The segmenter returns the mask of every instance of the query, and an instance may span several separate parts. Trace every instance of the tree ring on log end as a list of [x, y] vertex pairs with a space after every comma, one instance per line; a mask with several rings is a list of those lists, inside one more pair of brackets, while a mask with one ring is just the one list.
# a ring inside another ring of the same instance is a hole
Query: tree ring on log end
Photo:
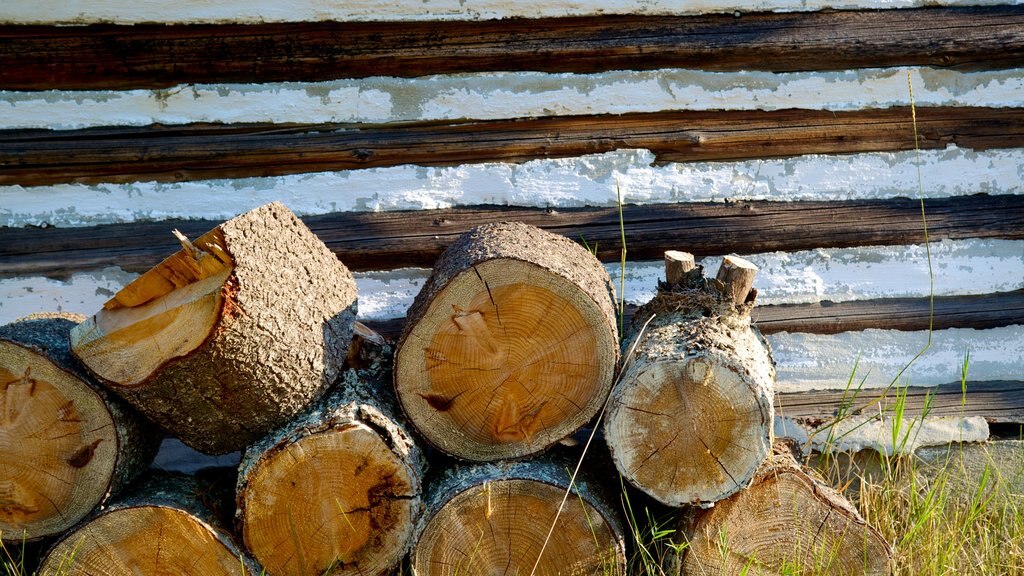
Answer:
[[709, 505], [745, 487], [771, 450], [772, 426], [772, 399], [747, 371], [722, 355], [706, 353], [676, 359], [633, 363], [613, 394], [604, 428], [618, 470], [633, 484], [658, 500], [672, 506]]
[[431, 444], [457, 457], [479, 461], [532, 455], [572, 433], [596, 414], [612, 384], [618, 344], [604, 312], [590, 296], [563, 277], [532, 263], [509, 258], [497, 258], [481, 262], [457, 274], [437, 295], [404, 340], [396, 357], [397, 394], [407, 415]]
[[[565, 492], [564, 488], [529, 479], [499, 479], [476, 484], [452, 497], [427, 521], [412, 556], [413, 572], [424, 576], [466, 574], [530, 574]], [[536, 572], [537, 576], [612, 574], [623, 573], [624, 557], [614, 530], [600, 512], [590, 502], [576, 495], [569, 495]]]
[[385, 574], [405, 555], [419, 509], [418, 481], [407, 463], [391, 449], [379, 434], [363, 424], [351, 424], [303, 437], [259, 461], [251, 474], [242, 497], [240, 516], [243, 542], [270, 574], [290, 575], [321, 574]]
[[118, 453], [118, 439], [114, 423], [106, 405], [97, 393], [75, 376], [60, 368], [44, 356], [16, 344], [0, 339], [0, 483], [0, 533], [9, 541], [33, 540], [66, 531], [88, 514], [110, 491]]
[[145, 574], [188, 574], [216, 576], [243, 576], [244, 562], [222, 541], [220, 536], [207, 524], [186, 512], [163, 506], [137, 506], [111, 511], [100, 516], [68, 535], [51, 550], [40, 569], [40, 574], [87, 574], [110, 575]]

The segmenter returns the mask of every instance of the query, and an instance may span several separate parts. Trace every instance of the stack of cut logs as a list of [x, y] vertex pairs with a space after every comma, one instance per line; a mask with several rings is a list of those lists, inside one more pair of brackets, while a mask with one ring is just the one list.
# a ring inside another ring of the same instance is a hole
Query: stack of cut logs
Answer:
[[[351, 273], [286, 207], [275, 203], [236, 217], [193, 241], [179, 236], [183, 248], [124, 288], [90, 319], [36, 314], [0, 329], [0, 535], [5, 543], [42, 540], [50, 545], [39, 572], [78, 574], [390, 574], [406, 559], [414, 574], [624, 574], [626, 543], [619, 484], [604, 452], [627, 481], [661, 503], [682, 508], [679, 539], [688, 543], [669, 569], [690, 574], [824, 569], [830, 573], [886, 573], [892, 550], [843, 498], [806, 473], [772, 440], [774, 367], [765, 341], [750, 323], [756, 268], [740, 258], [728, 257], [715, 278], [707, 278], [688, 253], [666, 252], [666, 277], [655, 298], [636, 313], [620, 354], [619, 322], [610, 276], [592, 254], [566, 238], [518, 223], [484, 225], [465, 234], [446, 250], [413, 305], [396, 346], [356, 322], [356, 288]], [[187, 476], [147, 470], [164, 434], [211, 455], [244, 450], [239, 468], [225, 484], [223, 470]], [[561, 445], [589, 423], [610, 450], [586, 441], [589, 453]]]

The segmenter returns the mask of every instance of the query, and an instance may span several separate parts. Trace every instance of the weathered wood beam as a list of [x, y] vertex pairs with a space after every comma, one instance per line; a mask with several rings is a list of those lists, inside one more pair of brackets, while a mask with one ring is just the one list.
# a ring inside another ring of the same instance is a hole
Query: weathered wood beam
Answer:
[[[931, 395], [928, 414], [932, 416], [981, 416], [994, 423], [1024, 423], [1024, 381], [966, 381], [966, 393], [959, 382], [932, 387], [910, 387], [906, 389], [905, 409], [907, 417], [918, 416], [922, 413], [927, 397]], [[864, 389], [854, 395], [854, 391], [806, 391], [782, 393], [776, 395], [775, 403], [777, 414], [815, 424], [828, 424], [842, 409], [848, 414], [853, 413], [867, 415], [878, 414], [880, 410], [891, 409], [896, 403], [897, 389], [884, 390]]]
[[[712, 255], [916, 243], [924, 241], [919, 200], [897, 198], [872, 200], [776, 202], [771, 201], [663, 204], [623, 207], [626, 242], [631, 260], [660, 260], [666, 247], [685, 247], [698, 258]], [[429, 211], [349, 212], [303, 217], [304, 221], [350, 269], [359, 271], [432, 266], [440, 254], [455, 238], [472, 227], [489, 222], [520, 221], [599, 247], [597, 256], [605, 262], [619, 261], [621, 242], [617, 208], [544, 209], [480, 206]], [[144, 272], [181, 247], [171, 231], [176, 228], [192, 239], [219, 225], [219, 220], [169, 220], [86, 227], [0, 228], [0, 276], [33, 275], [65, 277], [77, 271], [115, 265], [132, 272]], [[925, 200], [930, 240], [977, 238], [1024, 239], [1024, 195], [973, 196]]]
[[[930, 324], [934, 330], [957, 328], [985, 329], [1024, 324], [1024, 289], [1009, 292], [964, 296], [941, 296], [934, 299], [934, 313], [928, 315], [929, 298], [887, 298], [837, 303], [826, 302], [810, 304], [778, 305], [764, 305], [755, 307], [751, 317], [763, 334], [790, 332], [825, 334], [872, 329], [881, 329], [905, 331], [926, 331]], [[366, 325], [387, 338], [395, 339], [400, 334], [404, 317], [386, 320], [366, 321]], [[631, 320], [636, 306], [627, 305], [625, 312], [627, 325]], [[834, 308], [841, 309], [843, 318], [820, 313]], [[893, 312], [905, 307], [911, 312]]]
[[[394, 125], [300, 125], [256, 124], [123, 127], [60, 131], [42, 130], [0, 130], [0, 185], [40, 185], [60, 183], [112, 183], [142, 181], [182, 181], [216, 178], [236, 178], [407, 165], [441, 166], [485, 162], [518, 162], [546, 158], [568, 157], [626, 149], [650, 149], [660, 162], [711, 161], [915, 149], [914, 131], [909, 107], [842, 112], [814, 110], [671, 112], [480, 121], [434, 122]], [[942, 149], [949, 145], [975, 149], [1024, 147], [1024, 108], [921, 107], [916, 110], [919, 144], [922, 149]]]
[[909, 331], [932, 329], [936, 330], [963, 327], [978, 329], [992, 328], [1024, 323], [1024, 290], [981, 295], [935, 297], [932, 307], [928, 298], [889, 298], [837, 303], [827, 302], [804, 304], [761, 306], [755, 308], [752, 316], [763, 332], [808, 332], [820, 334], [831, 334], [875, 328]]
[[414, 22], [185, 25], [1, 26], [0, 36], [0, 90], [161, 88], [186, 83], [308, 81], [385, 75], [403, 77], [502, 70], [588, 73], [616, 69], [637, 70], [674, 67], [714, 70], [832, 70], [917, 65], [979, 69], [1009, 68], [1024, 65], [1024, 6], [992, 6], [869, 11], [727, 14], [696, 16], [618, 16], [461, 22]]

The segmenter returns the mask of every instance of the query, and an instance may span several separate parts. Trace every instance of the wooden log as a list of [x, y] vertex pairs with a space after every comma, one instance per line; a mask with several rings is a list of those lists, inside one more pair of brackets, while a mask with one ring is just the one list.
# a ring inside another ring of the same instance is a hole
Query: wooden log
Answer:
[[851, 416], [891, 414], [899, 403], [906, 417], [920, 417], [926, 413], [930, 417], [960, 418], [978, 416], [985, 418], [990, 425], [1024, 424], [1024, 382], [1000, 380], [953, 382], [936, 386], [913, 386], [889, 389], [842, 390], [789, 392], [776, 394], [775, 413], [815, 429], [828, 426], [840, 414]]
[[221, 576], [252, 576], [262, 574], [261, 570], [236, 543], [225, 521], [230, 504], [225, 492], [194, 477], [176, 474], [151, 472], [119, 500], [106, 507], [58, 541], [46, 556], [40, 568], [39, 574], [58, 574], [70, 576], [104, 574], [179, 574]]
[[756, 470], [770, 452], [772, 438], [774, 367], [766, 341], [750, 323], [749, 315], [754, 303], [742, 293], [743, 303], [735, 304], [742, 291], [733, 286], [747, 284], [745, 279], [735, 284], [704, 278], [699, 267], [686, 277], [687, 283], [670, 288], [662, 284], [654, 298], [634, 315], [628, 349], [634, 349], [612, 394], [604, 426], [605, 437], [618, 471], [631, 483], [663, 503], [674, 506], [690, 505], [709, 506], [748, 485]]
[[[433, 479], [428, 487], [425, 510], [411, 558], [413, 573], [423, 576], [466, 574], [513, 574], [560, 575], [625, 574], [624, 526], [617, 513], [618, 507], [595, 478], [584, 473], [578, 477], [560, 515], [556, 514], [567, 489], [575, 462], [560, 455], [549, 455], [530, 461], [457, 466], [443, 471]], [[543, 546], [550, 531], [550, 540]]]
[[352, 335], [356, 295], [352, 274], [285, 206], [274, 202], [227, 221], [183, 248], [118, 292], [98, 313], [70, 333], [73, 352], [105, 384], [170, 433], [197, 450], [213, 454], [237, 451], [284, 423], [322, 394], [338, 374]]
[[[906, 331], [927, 331], [930, 325], [934, 330], [957, 328], [987, 329], [1024, 324], [1024, 290], [961, 296], [936, 296], [930, 307], [929, 297], [884, 298], [836, 303], [828, 301], [816, 303], [757, 306], [752, 313], [752, 319], [762, 334], [773, 334], [781, 332], [793, 332], [817, 334], [829, 334], [870, 329]], [[386, 337], [395, 338], [399, 336], [404, 318], [368, 321], [367, 325]], [[630, 323], [637, 310], [637, 306], [627, 304], [624, 315], [626, 323]]]
[[777, 447], [774, 453], [758, 471], [751, 486], [705, 510], [693, 509], [684, 514], [680, 525], [678, 541], [689, 543], [675, 559], [673, 574], [712, 574], [735, 575], [750, 573], [843, 574], [887, 575], [892, 571], [892, 548], [877, 531], [868, 525], [844, 497], [810, 472], [800, 467], [786, 449]]
[[237, 521], [244, 545], [271, 574], [303, 576], [309, 574], [360, 575], [389, 575], [409, 550], [422, 505], [421, 488], [425, 465], [424, 456], [400, 418], [391, 387], [391, 348], [362, 341], [364, 351], [373, 357], [363, 369], [346, 369], [333, 392], [295, 420], [248, 448], [241, 463], [237, 488]]
[[311, 81], [384, 75], [401, 77], [504, 70], [589, 73], [616, 69], [699, 68], [710, 70], [839, 70], [855, 68], [918, 65], [979, 69], [1020, 66], [1024, 58], [1024, 11], [1019, 6], [951, 7], [902, 10], [897, 18], [889, 11], [838, 11], [789, 14], [757, 13], [686, 16], [618, 16], [470, 21], [344, 23], [340, 22], [196, 25], [0, 26], [0, 69], [4, 70], [0, 90], [66, 89], [73, 90], [156, 88], [189, 83]]
[[[696, 258], [712, 255], [919, 243], [923, 241], [919, 200], [907, 198], [823, 201], [758, 201], [631, 205], [622, 206], [630, 258], [641, 260], [662, 258], [665, 247], [685, 242]], [[521, 221], [578, 241], [582, 237], [598, 248], [597, 257], [606, 262], [618, 262], [622, 253], [618, 208], [574, 208], [556, 209], [477, 206], [438, 210], [337, 213], [303, 217], [304, 221], [352, 271], [383, 270], [414, 266], [430, 268], [448, 245], [475, 225], [507, 221]], [[116, 266], [131, 272], [147, 271], [178, 244], [165, 231], [174, 226], [191, 236], [200, 235], [218, 223], [213, 221], [174, 220], [84, 227], [0, 228], [0, 277], [40, 274], [63, 279], [80, 270]], [[932, 240], [979, 238], [1024, 239], [1024, 195], [1003, 194], [926, 199], [929, 236]]]
[[618, 356], [618, 334], [612, 284], [607, 272], [594, 256], [571, 241], [519, 222], [483, 225], [464, 234], [445, 251], [410, 308], [396, 354], [394, 380], [398, 397], [411, 422], [431, 444], [458, 458], [479, 461], [521, 457], [537, 453], [577, 430], [599, 411], [612, 384]]
[[154, 427], [122, 401], [97, 385], [72, 356], [68, 340], [70, 329], [85, 318], [79, 315], [35, 315], [0, 328], [0, 499], [0, 535], [7, 544], [38, 540], [64, 532], [120, 491], [152, 462], [162, 438]]
[[0, 130], [0, 185], [36, 186], [61, 183], [123, 183], [139, 181], [174, 182], [221, 178], [242, 178], [405, 165], [446, 166], [487, 162], [524, 162], [537, 159], [570, 157], [628, 149], [646, 149], [654, 153], [657, 163], [759, 159], [801, 155], [902, 151], [919, 149], [944, 149], [950, 145], [978, 150], [1024, 147], [1024, 108], [920, 107], [916, 110], [917, 141], [910, 108], [904, 107], [850, 111], [791, 109], [771, 111], [681, 111], [608, 115], [588, 115], [502, 120], [426, 121], [395, 125], [307, 124], [193, 124], [180, 126], [110, 127], [75, 130]]

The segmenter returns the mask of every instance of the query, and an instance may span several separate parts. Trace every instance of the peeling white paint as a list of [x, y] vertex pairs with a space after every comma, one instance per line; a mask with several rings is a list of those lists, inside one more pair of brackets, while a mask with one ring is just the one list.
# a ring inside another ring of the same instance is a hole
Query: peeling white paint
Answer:
[[969, 379], [974, 380], [1024, 380], [1024, 324], [984, 330], [962, 329], [947, 329], [933, 332], [931, 346], [911, 365], [907, 367], [911, 360], [928, 342], [928, 332], [906, 332], [876, 329], [830, 335], [795, 333], [776, 333], [768, 336], [777, 364], [778, 392], [843, 389], [853, 374], [854, 386], [863, 381], [864, 388], [880, 388], [888, 386], [899, 375], [899, 385], [930, 386], [959, 381], [966, 352], [970, 352]]
[[809, 11], [827, 9], [889, 9], [941, 5], [953, 6], [1011, 4], [1016, 1], [982, 0], [758, 0], [751, 2], [739, 2], [735, 0], [689, 0], [685, 2], [670, 0], [523, 0], [512, 2], [505, 0], [421, 0], [415, 2], [368, 0], [221, 0], [214, 2], [203, 0], [66, 0], [41, 3], [36, 0], [5, 0], [0, 6], [0, 23], [35, 24], [59, 23], [63, 24], [112, 23], [131, 24], [157, 22], [174, 23], [208, 23], [231, 22], [253, 23], [337, 20], [351, 21], [470, 20], [513, 18], [530, 18], [616, 14], [645, 14], [656, 15], [764, 11]]
[[[545, 207], [616, 206], [616, 185], [621, 189], [624, 203], [635, 204], [735, 200], [829, 200], [916, 197], [918, 189], [917, 159], [913, 151], [840, 155], [808, 155], [789, 158], [745, 161], [654, 164], [655, 156], [647, 150], [626, 150], [561, 159], [531, 161], [521, 164], [495, 163], [466, 164], [452, 167], [423, 167], [406, 165], [374, 169], [176, 183], [143, 182], [99, 185], [63, 184], [36, 187], [0, 186], [0, 226], [50, 225], [63, 227], [177, 218], [226, 219], [271, 201], [282, 201], [300, 216], [349, 211], [421, 210], [483, 204]], [[1024, 194], [1024, 149], [974, 150], [953, 147], [920, 152], [923, 195], [934, 198], [976, 194]]]
[[1024, 101], [1024, 70], [970, 72], [914, 67], [826, 72], [775, 73], [750, 71], [719, 72], [679, 69], [644, 71], [615, 71], [591, 74], [554, 74], [531, 72], [445, 75], [408, 79], [384, 77], [316, 82], [252, 84], [197, 84], [157, 90], [35, 91], [0, 91], [0, 129], [31, 128], [71, 129], [100, 126], [219, 122], [228, 123], [257, 122], [333, 123], [507, 118], [558, 115], [613, 114], [670, 110], [774, 110], [790, 108], [822, 109], [837, 111], [909, 105], [908, 73], [915, 88], [914, 94], [916, 106], [962, 106], [1015, 107]]
[[778, 414], [775, 419], [775, 433], [777, 437], [787, 437], [796, 440], [805, 451], [809, 448], [819, 452], [826, 450], [854, 453], [866, 449], [871, 449], [886, 455], [914, 453], [919, 448], [945, 445], [955, 442], [983, 442], [989, 439], [989, 429], [987, 421], [981, 416], [959, 417], [908, 417], [900, 421], [891, 415], [851, 416], [835, 424], [831, 443], [829, 439], [829, 427], [816, 431]]
[[74, 273], [69, 280], [65, 281], [41, 277], [20, 277], [0, 279], [0, 326], [33, 313], [42, 312], [61, 312], [91, 315], [98, 311], [120, 289], [138, 276], [115, 267], [110, 267], [100, 270]]
[[[743, 255], [760, 267], [756, 282], [759, 292], [758, 302], [763, 305], [927, 296], [929, 292], [929, 277], [923, 245], [901, 246], [828, 249]], [[984, 294], [1024, 289], [1024, 241], [998, 240], [948, 240], [931, 243], [936, 295]], [[38, 311], [63, 311], [92, 314], [114, 293], [137, 276], [114, 268], [76, 273], [67, 282], [40, 277], [23, 277], [0, 279], [0, 324]], [[384, 320], [403, 316], [430, 273], [429, 269], [405, 268], [388, 271], [355, 273], [359, 299], [359, 317], [365, 320]], [[625, 290], [627, 304], [643, 304], [653, 296], [657, 282], [664, 275], [663, 262], [627, 262]], [[720, 258], [705, 258], [701, 262], [708, 274], [714, 274], [720, 264]], [[606, 267], [618, 291], [620, 264], [608, 263]]]

